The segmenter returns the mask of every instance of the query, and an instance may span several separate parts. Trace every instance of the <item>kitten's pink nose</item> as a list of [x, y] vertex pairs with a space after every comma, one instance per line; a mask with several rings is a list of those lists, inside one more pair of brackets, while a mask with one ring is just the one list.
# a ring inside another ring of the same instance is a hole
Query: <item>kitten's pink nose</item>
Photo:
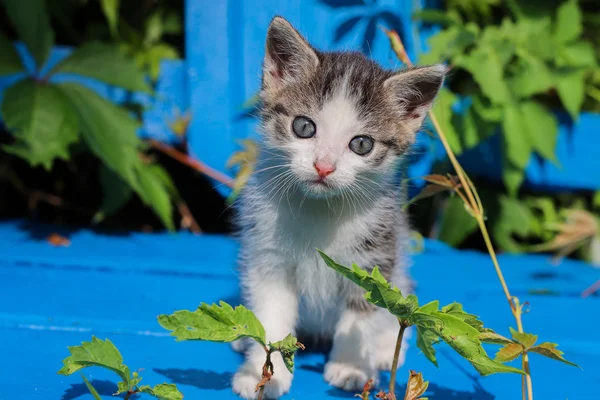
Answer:
[[324, 178], [329, 175], [335, 171], [335, 165], [324, 161], [318, 161], [314, 163], [314, 166], [320, 178]]

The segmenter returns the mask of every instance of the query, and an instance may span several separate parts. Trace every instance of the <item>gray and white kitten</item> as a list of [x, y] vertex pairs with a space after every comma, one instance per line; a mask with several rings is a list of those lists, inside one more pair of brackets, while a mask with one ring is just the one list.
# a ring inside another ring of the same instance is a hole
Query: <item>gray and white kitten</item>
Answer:
[[[400, 206], [399, 189], [393, 184], [398, 162], [409, 149], [443, 81], [446, 69], [442, 64], [395, 72], [385, 70], [359, 53], [345, 52], [324, 53], [316, 50], [283, 18], [275, 17], [268, 28], [261, 90], [263, 147], [257, 169], [243, 193], [240, 206], [242, 284], [245, 303], [264, 324], [268, 341], [280, 340], [289, 333], [333, 341], [324, 373], [325, 380], [335, 387], [357, 391], [369, 378], [376, 378], [378, 369], [389, 369], [398, 330], [397, 321], [384, 310], [377, 309], [365, 301], [362, 290], [327, 267], [316, 253], [317, 247], [342, 264], [356, 263], [367, 270], [378, 264], [385, 276], [399, 288], [410, 291], [409, 280], [403, 271], [405, 250], [409, 228]], [[246, 349], [246, 360], [233, 378], [233, 390], [244, 398], [256, 398], [255, 390], [265, 358], [264, 350], [255, 344]], [[276, 398], [289, 391], [292, 381], [280, 355], [273, 356], [275, 375], [265, 391], [268, 398]]]

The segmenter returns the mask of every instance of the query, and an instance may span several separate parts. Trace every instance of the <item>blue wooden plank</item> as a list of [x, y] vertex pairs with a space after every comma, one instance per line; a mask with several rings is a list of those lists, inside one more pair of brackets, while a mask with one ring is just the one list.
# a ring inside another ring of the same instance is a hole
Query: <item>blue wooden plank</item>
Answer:
[[[226, 237], [205, 235], [133, 234], [119, 235], [12, 221], [0, 223], [0, 335], [5, 365], [10, 365], [10, 374], [0, 374], [0, 399], [91, 399], [84, 389], [79, 376], [63, 377], [55, 374], [67, 352], [65, 347], [89, 339], [92, 334], [110, 338], [121, 350], [127, 363], [134, 369], [143, 368], [144, 383], [154, 384], [166, 381], [177, 383], [188, 399], [218, 398], [234, 400], [229, 381], [242, 359], [225, 345], [206, 343], [177, 343], [155, 323], [157, 314], [181, 308], [193, 308], [201, 301], [212, 302], [223, 299], [237, 305], [239, 298], [235, 266], [237, 243]], [[584, 399], [599, 391], [600, 340], [597, 335], [581, 333], [583, 328], [592, 333], [598, 329], [597, 313], [599, 297], [580, 299], [561, 290], [555, 297], [528, 294], [526, 288], [531, 282], [542, 281], [565, 286], [572, 292], [583, 283], [600, 279], [600, 272], [579, 262], [567, 261], [555, 268], [542, 256], [502, 256], [500, 260], [510, 286], [522, 300], [530, 302], [531, 312], [524, 317], [525, 327], [545, 340], [557, 342], [571, 360], [583, 366], [583, 371], [531, 355], [535, 397], [545, 399]], [[437, 242], [426, 241], [424, 252], [414, 256], [411, 271], [418, 284], [417, 293], [423, 302], [434, 299], [447, 303], [456, 300], [464, 303], [467, 310], [480, 314], [486, 325], [506, 334], [513, 321], [486, 254], [457, 251]], [[405, 381], [408, 368], [422, 371], [431, 384], [430, 397], [438, 399], [512, 399], [519, 398], [520, 377], [502, 374], [479, 379], [471, 367], [442, 345], [438, 352], [439, 368], [435, 368], [418, 351], [412, 336], [406, 364], [400, 371], [399, 382]], [[322, 380], [322, 369], [326, 359], [323, 354], [306, 352], [298, 357], [296, 376], [292, 391], [285, 399], [320, 399], [353, 396], [330, 387]], [[97, 369], [84, 371], [108, 400], [114, 392], [115, 376]], [[69, 235], [73, 244], [67, 248], [51, 247], [44, 238], [54, 230]], [[578, 379], [586, 385], [571, 385]], [[389, 378], [382, 374], [383, 384]]]

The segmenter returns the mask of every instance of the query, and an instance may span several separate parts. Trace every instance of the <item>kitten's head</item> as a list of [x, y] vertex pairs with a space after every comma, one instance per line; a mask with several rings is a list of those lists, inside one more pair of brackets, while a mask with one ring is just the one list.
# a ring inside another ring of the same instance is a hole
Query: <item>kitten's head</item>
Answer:
[[267, 35], [261, 92], [262, 112], [262, 128], [268, 150], [278, 154], [278, 162], [290, 171], [306, 193], [317, 196], [332, 195], [365, 182], [373, 182], [391, 174], [398, 158], [404, 155], [415, 139], [415, 135], [442, 84], [446, 68], [440, 64], [396, 72], [385, 70], [361, 54], [351, 52], [325, 53], [315, 50], [284, 18], [276, 17], [270, 24]]

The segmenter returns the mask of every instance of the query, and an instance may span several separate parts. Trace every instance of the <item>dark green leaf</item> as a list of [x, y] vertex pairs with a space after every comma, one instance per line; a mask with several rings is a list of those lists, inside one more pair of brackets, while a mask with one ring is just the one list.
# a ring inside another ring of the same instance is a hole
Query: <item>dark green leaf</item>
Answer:
[[24, 42], [35, 61], [38, 70], [44, 65], [54, 41], [54, 33], [50, 25], [49, 17], [46, 8], [46, 0], [4, 0], [4, 5], [9, 18], [18, 34], [20, 39]]
[[170, 190], [169, 183], [164, 181], [165, 176], [162, 169], [156, 166], [147, 165], [137, 169], [137, 171], [141, 189], [139, 194], [145, 204], [153, 208], [154, 211], [159, 217], [165, 226], [171, 231], [175, 230], [172, 217], [172, 205], [169, 192]]
[[27, 78], [8, 88], [5, 94], [1, 108], [2, 118], [8, 128], [15, 135], [16, 143], [9, 146], [4, 146], [4, 150], [27, 160], [32, 166], [43, 165], [47, 170], [51, 169], [55, 158], [69, 159], [69, 146], [78, 141], [78, 121], [77, 116], [72, 109], [68, 100], [57, 87], [47, 84], [41, 84]]
[[537, 353], [549, 358], [574, 366], [579, 367], [578, 365], [568, 361], [563, 358], [564, 353], [556, 348], [558, 345], [554, 343], [544, 342], [530, 349], [529, 351]]
[[172, 331], [171, 335], [176, 337], [177, 341], [188, 340], [200, 340], [220, 342], [231, 342], [244, 337], [249, 337], [254, 339], [264, 346], [266, 342], [264, 327], [251, 311], [240, 305], [235, 308], [224, 302], [219, 302], [220, 306], [215, 304], [209, 305], [203, 303], [196, 311], [181, 310], [169, 315], [160, 315], [157, 320], [163, 328]]
[[0, 58], [0, 76], [22, 72], [25, 70], [20, 58], [20, 57], [13, 44], [7, 37], [0, 33], [0, 54], [2, 55]]
[[538, 338], [538, 336], [533, 334], [527, 333], [518, 332], [512, 328], [509, 328], [513, 339], [517, 342], [524, 346], [526, 350], [527, 350], [534, 345]]
[[565, 70], [560, 70], [555, 73], [556, 87], [557, 91], [562, 103], [573, 119], [573, 120], [577, 120], [585, 97], [585, 70], [577, 70], [563, 69]]
[[509, 362], [515, 359], [520, 355], [521, 355], [524, 350], [523, 346], [521, 344], [513, 343], [508, 343], [497, 352], [494, 360], [498, 362], [504, 363]]
[[582, 17], [581, 11], [576, 0], [569, 0], [563, 3], [562, 3], [557, 12], [555, 32], [554, 30], [556, 40], [560, 43], [565, 43], [577, 39], [581, 34], [583, 30]]
[[63, 360], [63, 366], [58, 372], [58, 374], [65, 375], [70, 375], [78, 371], [83, 368], [92, 366], [103, 367], [111, 370], [120, 376], [130, 390], [133, 387], [129, 384], [131, 381], [130, 370], [123, 362], [121, 354], [111, 341], [107, 339], [103, 341], [93, 336], [91, 342], [84, 342], [79, 346], [72, 346], [68, 348], [71, 355]]
[[463, 241], [472, 233], [477, 229], [477, 222], [473, 216], [465, 209], [465, 205], [459, 196], [453, 196], [448, 199], [448, 203], [443, 213], [442, 220], [440, 228], [439, 239], [453, 246], [457, 246]]
[[126, 57], [119, 49], [116, 45], [92, 42], [85, 44], [78, 48], [68, 57], [62, 61], [52, 70], [51, 74], [61, 73], [81, 75], [102, 81], [108, 84], [120, 87], [136, 92], [140, 92], [151, 93], [151, 89], [146, 82], [143, 72], [135, 65], [134, 61]]
[[269, 348], [276, 351], [280, 352], [283, 358], [284, 363], [289, 372], [293, 374], [294, 366], [294, 357], [297, 350], [304, 347], [298, 343], [297, 339], [290, 334], [288, 334], [283, 340], [273, 343], [269, 343]]
[[119, 10], [120, 0], [100, 0], [103, 12], [108, 23], [113, 37], [118, 37], [118, 30]]
[[85, 384], [89, 391], [91, 393], [95, 400], [102, 400], [100, 396], [96, 390], [83, 374], [82, 375], [82, 379], [83, 379]]
[[99, 180], [103, 190], [103, 199], [99, 210], [94, 217], [95, 222], [100, 222], [106, 217], [115, 213], [126, 205], [132, 197], [133, 192], [128, 183], [124, 181], [115, 173], [110, 169], [103, 165], [99, 171]]
[[421, 327], [417, 325], [417, 347], [421, 350], [428, 360], [432, 362], [434, 365], [438, 366], [436, 358], [436, 352], [433, 346], [434, 344], [438, 343], [438, 336], [433, 330]]
[[174, 384], [163, 383], [156, 385], [152, 388], [149, 386], [140, 386], [139, 389], [140, 392], [151, 395], [160, 400], [182, 400], [184, 396], [177, 388]]
[[392, 287], [382, 275], [376, 266], [370, 274], [354, 264], [351, 269], [337, 263], [323, 252], [319, 251], [319, 253], [327, 265], [366, 290], [365, 299], [371, 303], [380, 307], [385, 308], [401, 320], [407, 320], [418, 307], [418, 303], [416, 298], [413, 294], [404, 298], [398, 288]]

